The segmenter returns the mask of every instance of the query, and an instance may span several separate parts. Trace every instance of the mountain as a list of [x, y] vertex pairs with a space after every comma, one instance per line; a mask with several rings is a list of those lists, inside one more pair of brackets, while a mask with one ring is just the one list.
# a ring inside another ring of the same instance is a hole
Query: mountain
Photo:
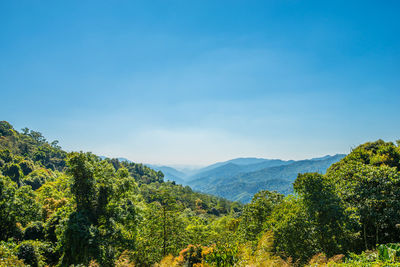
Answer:
[[[121, 162], [126, 162], [131, 163], [133, 162], [128, 159], [121, 157], [116, 158]], [[105, 160], [103, 159], [107, 159], [110, 157], [103, 156], [99, 156], [100, 159]]]
[[206, 167], [205, 170], [189, 178], [188, 183], [193, 189], [223, 197], [236, 201], [249, 202], [254, 194], [259, 191], [264, 189], [277, 191], [284, 194], [288, 194], [293, 192], [292, 183], [297, 178], [298, 173], [313, 172], [325, 173], [328, 167], [341, 159], [346, 155], [338, 154], [337, 155], [298, 161], [266, 160], [251, 164], [244, 165], [234, 164], [235, 159], [224, 163], [211, 164], [212, 168]]
[[270, 159], [258, 158], [252, 158], [248, 157], [250, 158], [237, 158], [222, 162], [217, 162], [219, 163], [212, 164], [203, 168], [198, 169], [196, 173], [200, 173], [208, 171], [226, 165], [230, 163], [237, 165], [245, 166], [246, 165], [250, 165], [268, 162], [279, 161], [283, 161], [281, 160]]
[[199, 170], [195, 174], [191, 175], [187, 178], [188, 183], [195, 180], [202, 178], [209, 178], [211, 177], [216, 179], [224, 177], [231, 176], [241, 173], [259, 170], [269, 167], [284, 165], [292, 163], [294, 161], [285, 161], [277, 159], [246, 158], [236, 158], [228, 161], [216, 163]]
[[261, 158], [238, 158], [227, 161], [227, 162], [232, 163], [239, 165], [244, 165], [255, 164], [267, 161], [271, 161], [272, 160]]
[[205, 168], [205, 172], [204, 170], [192, 176], [190, 176], [187, 180], [188, 184], [191, 184], [193, 180], [194, 181], [200, 180], [203, 179], [212, 182], [221, 178], [226, 177], [230, 177], [235, 175], [241, 172], [241, 166], [231, 163], [226, 163], [226, 164], [210, 169], [209, 168]]
[[179, 184], [186, 184], [184, 180], [184, 179], [186, 176], [186, 174], [171, 167], [167, 166], [159, 166], [157, 165], [145, 164], [149, 167], [155, 170], [160, 171], [164, 174], [164, 180], [167, 180], [174, 181]]
[[120, 158], [116, 158], [121, 162], [125, 162], [123, 161], [130, 163], [131, 163], [133, 162], [128, 159], [122, 157], [118, 157]]
[[296, 161], [293, 160], [285, 161], [277, 159], [272, 159], [270, 160], [266, 160], [262, 162], [248, 165], [242, 166], [242, 172], [248, 172], [255, 171], [271, 167], [279, 166], [288, 165]]
[[197, 170], [197, 173], [205, 172], [210, 170], [215, 169], [221, 166], [231, 163], [238, 165], [246, 165], [259, 163], [267, 161], [269, 161], [268, 159], [258, 158], [236, 158], [223, 162], [219, 162], [205, 167], [201, 169]]

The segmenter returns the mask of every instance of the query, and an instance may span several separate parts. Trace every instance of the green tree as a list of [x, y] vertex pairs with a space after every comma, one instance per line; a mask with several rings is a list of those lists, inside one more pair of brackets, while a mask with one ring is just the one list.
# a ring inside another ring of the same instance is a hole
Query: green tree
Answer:
[[240, 222], [238, 231], [240, 238], [244, 241], [256, 241], [257, 237], [265, 228], [265, 224], [268, 219], [268, 217], [276, 206], [282, 202], [284, 196], [276, 192], [272, 192], [264, 190], [255, 194], [251, 202], [244, 207]]
[[351, 232], [352, 229], [345, 229], [352, 225], [349, 217], [346, 213], [340, 199], [336, 193], [335, 189], [330, 180], [326, 179], [323, 175], [316, 173], [307, 173], [303, 174], [299, 174], [294, 184], [295, 191], [300, 195], [307, 214], [308, 220], [312, 223], [315, 241], [320, 250], [329, 256], [346, 252], [352, 239]]
[[[341, 161], [331, 166], [327, 172], [327, 178], [331, 180], [347, 210], [353, 213], [353, 217], [358, 219], [358, 232], [365, 249], [370, 249], [375, 247], [377, 243], [395, 242], [399, 241], [399, 230], [396, 226], [400, 221], [399, 207], [400, 191], [400, 176], [399, 172], [400, 160], [400, 149], [394, 143], [380, 140], [364, 144], [356, 148], [347, 156]], [[353, 249], [360, 251], [360, 246]]]
[[16, 216], [17, 221], [23, 225], [24, 227], [33, 221], [39, 221], [41, 218], [41, 211], [39, 203], [36, 200], [36, 193], [32, 190], [30, 186], [20, 186], [15, 192], [14, 200], [13, 205], [15, 210]]
[[176, 254], [187, 245], [185, 226], [183, 218], [181, 216], [182, 207], [175, 199], [171, 190], [167, 185], [158, 187], [152, 184], [148, 185], [141, 185], [152, 192], [150, 195], [151, 197], [151, 202], [144, 211], [143, 219], [140, 225], [141, 230], [138, 236], [138, 251], [143, 252], [136, 255], [137, 258], [137, 262], [147, 265], [160, 261], [165, 256], [169, 254]]
[[0, 136], [8, 136], [12, 135], [14, 130], [11, 124], [10, 124], [6, 121], [0, 121]]
[[136, 186], [134, 179], [129, 176], [129, 172], [125, 169], [120, 169], [116, 172], [114, 167], [109, 162], [101, 160], [93, 154], [87, 153], [71, 153], [68, 158], [68, 172], [72, 177], [71, 191], [74, 197], [76, 204], [76, 209], [70, 216], [64, 233], [62, 265], [66, 265], [82, 263], [87, 265], [91, 259], [95, 259], [103, 266], [113, 266], [118, 247], [123, 247], [132, 249], [135, 245], [136, 221], [136, 209], [131, 201], [135, 192]]
[[0, 240], [6, 240], [11, 237], [20, 238], [21, 233], [17, 225], [19, 222], [22, 226], [26, 226], [29, 222], [38, 220], [40, 217], [40, 208], [38, 204], [35, 200], [35, 194], [30, 188], [25, 186], [18, 188], [15, 182], [11, 181], [10, 178], [6, 177], [0, 175]]
[[301, 199], [291, 196], [286, 198], [285, 198], [283, 202], [276, 206], [268, 220], [267, 229], [273, 230], [274, 240], [274, 247], [276, 252], [281, 256], [285, 258], [291, 257], [295, 262], [297, 261], [304, 264], [314, 255], [318, 252], [318, 248], [314, 234], [313, 226], [308, 219], [306, 211]]
[[15, 192], [17, 188], [16, 184], [6, 177], [0, 175], [0, 240], [6, 240], [10, 237], [14, 236], [18, 229], [16, 225], [17, 221], [16, 215], [16, 211], [14, 206]]

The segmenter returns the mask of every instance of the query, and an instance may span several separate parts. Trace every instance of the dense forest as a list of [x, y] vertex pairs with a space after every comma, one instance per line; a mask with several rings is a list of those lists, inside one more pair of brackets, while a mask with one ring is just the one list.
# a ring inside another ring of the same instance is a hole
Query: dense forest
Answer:
[[99, 157], [91, 153], [77, 152], [68, 153], [61, 149], [57, 141], [49, 142], [41, 133], [25, 128], [18, 132], [7, 122], [3, 120], [0, 124], [0, 266], [308, 266], [399, 266], [400, 248], [400, 143], [378, 141], [366, 143], [355, 148], [346, 157], [329, 167], [326, 174], [312, 173], [299, 174], [293, 185], [294, 193], [286, 196], [272, 191], [262, 190], [255, 194], [250, 203], [245, 205], [218, 197], [193, 191], [190, 187], [164, 181], [163, 173], [140, 164]]

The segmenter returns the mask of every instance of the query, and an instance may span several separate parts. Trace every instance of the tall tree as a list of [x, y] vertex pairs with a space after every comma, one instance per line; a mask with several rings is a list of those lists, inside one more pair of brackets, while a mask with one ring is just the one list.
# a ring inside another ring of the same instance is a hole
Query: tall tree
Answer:
[[245, 241], [255, 241], [257, 236], [265, 229], [265, 224], [267, 221], [269, 216], [275, 207], [277, 205], [283, 201], [284, 195], [277, 193], [264, 190], [255, 194], [251, 202], [244, 207], [240, 222], [238, 231], [241, 239]]
[[349, 243], [351, 242], [350, 229], [346, 229], [350, 224], [350, 219], [345, 212], [345, 210], [330, 181], [320, 174], [316, 173], [307, 173], [303, 174], [299, 174], [294, 184], [294, 189], [301, 197], [309, 219], [313, 226], [315, 234], [314, 237], [318, 247], [326, 254], [332, 256], [332, 255], [346, 252], [349, 247]]
[[111, 163], [100, 159], [94, 155], [89, 153], [71, 153], [68, 158], [68, 172], [72, 178], [71, 191], [76, 202], [76, 210], [70, 215], [64, 235], [63, 250], [64, 252], [62, 261], [63, 265], [77, 264], [79, 263], [88, 264], [91, 259], [97, 259], [102, 266], [113, 266], [116, 255], [116, 248], [122, 246], [133, 249], [134, 248], [136, 227], [136, 210], [131, 200], [137, 187], [134, 179], [130, 177], [127, 169], [119, 169], [117, 172]]

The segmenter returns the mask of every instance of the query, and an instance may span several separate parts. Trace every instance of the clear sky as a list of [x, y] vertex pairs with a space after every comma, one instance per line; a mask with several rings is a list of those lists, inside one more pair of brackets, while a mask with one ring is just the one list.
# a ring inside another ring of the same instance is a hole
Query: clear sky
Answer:
[[300, 159], [338, 153], [348, 153], [352, 147], [364, 142], [381, 138], [388, 141], [400, 140], [400, 1], [301, 1], [291, 0], [261, 1], [172, 0], [158, 1], [81, 1], [0, 1], [0, 120], [7, 120], [18, 129], [25, 127], [40, 131], [50, 140], [58, 139], [63, 149], [91, 151], [100, 155], [125, 157], [137, 162], [164, 164], [206, 164], [238, 157], [254, 157]]

